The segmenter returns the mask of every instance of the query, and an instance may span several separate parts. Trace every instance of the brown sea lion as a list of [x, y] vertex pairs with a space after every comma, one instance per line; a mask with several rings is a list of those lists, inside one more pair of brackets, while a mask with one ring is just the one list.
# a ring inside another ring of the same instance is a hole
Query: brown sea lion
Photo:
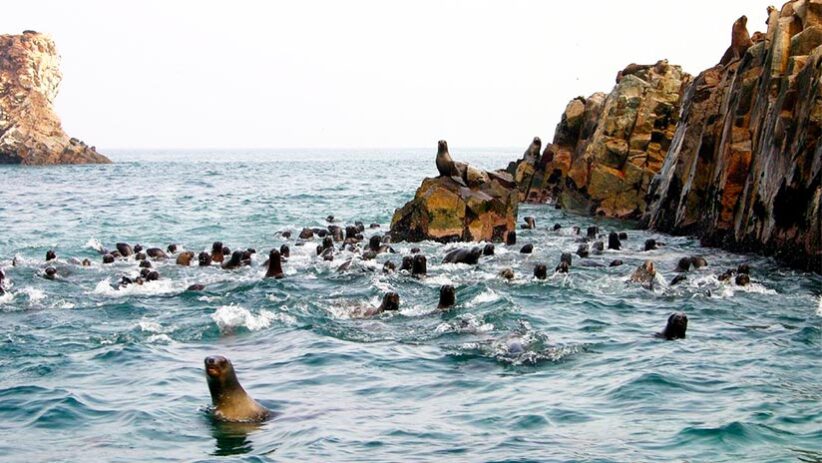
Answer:
[[271, 278], [280, 279], [284, 277], [281, 264], [281, 255], [279, 251], [275, 249], [272, 249], [269, 254], [268, 264], [268, 268], [264, 278]]
[[459, 172], [449, 152], [447, 142], [441, 139], [438, 143], [438, 151], [436, 157], [436, 166], [440, 176], [451, 177], [456, 176], [460, 176]]
[[479, 258], [483, 253], [481, 247], [473, 247], [471, 248], [465, 248], [452, 250], [446, 254], [442, 262], [443, 263], [450, 263], [454, 264], [461, 263], [470, 265], [474, 265], [478, 264]]
[[176, 259], [176, 264], [182, 266], [189, 266], [194, 257], [194, 253], [190, 251], [186, 251], [179, 254]]
[[212, 244], [211, 261], [218, 263], [222, 263], [224, 259], [223, 250], [223, 246], [222, 242], [217, 241]]
[[214, 408], [213, 413], [215, 418], [222, 421], [237, 422], [258, 422], [263, 421], [270, 417], [271, 412], [248, 395], [238, 380], [232, 364], [228, 359], [222, 356], [209, 356], [204, 359], [206, 377]]
[[732, 29], [732, 43], [723, 56], [719, 64], [723, 65], [727, 65], [735, 60], [741, 59], [749, 48], [754, 44], [747, 29], [747, 17], [743, 15], [734, 22]]
[[163, 260], [167, 259], [167, 255], [162, 249], [158, 248], [150, 248], [146, 250], [146, 254], [150, 257], [156, 260]]
[[122, 256], [127, 257], [133, 254], [133, 250], [131, 246], [129, 244], [125, 243], [116, 243], [115, 247], [119, 251]]
[[655, 267], [653, 261], [648, 260], [639, 266], [631, 276], [629, 281], [640, 284], [647, 289], [651, 289], [652, 291], [656, 275]]

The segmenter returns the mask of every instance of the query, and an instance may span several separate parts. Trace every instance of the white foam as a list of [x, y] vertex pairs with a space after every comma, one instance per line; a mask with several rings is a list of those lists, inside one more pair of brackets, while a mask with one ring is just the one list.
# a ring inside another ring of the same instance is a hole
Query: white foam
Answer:
[[473, 299], [466, 304], [466, 307], [473, 307], [482, 304], [487, 303], [494, 302], [500, 299], [499, 295], [491, 289], [487, 289], [473, 298]]
[[139, 320], [138, 325], [141, 331], [153, 333], [162, 333], [165, 331], [162, 326], [158, 323], [154, 321], [148, 320]]
[[46, 297], [46, 294], [42, 290], [35, 288], [29, 287], [25, 287], [20, 290], [21, 293], [26, 295], [30, 302], [36, 302], [40, 301]]
[[816, 313], [818, 316], [822, 317], [822, 296], [819, 297], [819, 302], [818, 307]]
[[9, 303], [13, 301], [14, 297], [12, 293], [8, 291], [7, 291], [2, 295], [0, 295], [0, 304], [5, 304]]
[[111, 280], [107, 278], [98, 283], [92, 293], [113, 297], [124, 297], [138, 295], [146, 296], [168, 294], [185, 289], [175, 287], [173, 281], [169, 279], [162, 279], [154, 281], [148, 281], [141, 285], [137, 284], [130, 284], [121, 288], [115, 288], [111, 286]]
[[147, 342], [149, 343], [168, 344], [172, 342], [172, 340], [168, 335], [164, 334], [154, 334], [156, 335], [152, 335], [147, 338]]
[[249, 310], [238, 305], [229, 305], [227, 306], [220, 306], [211, 316], [222, 332], [231, 332], [235, 328], [240, 327], [244, 327], [252, 331], [256, 331], [270, 326], [272, 321], [277, 318], [273, 312], [263, 310], [257, 315], [252, 314]]
[[84, 246], [87, 248], [93, 249], [97, 251], [98, 252], [102, 252], [104, 248], [101, 242], [95, 238], [93, 237], [86, 242]]

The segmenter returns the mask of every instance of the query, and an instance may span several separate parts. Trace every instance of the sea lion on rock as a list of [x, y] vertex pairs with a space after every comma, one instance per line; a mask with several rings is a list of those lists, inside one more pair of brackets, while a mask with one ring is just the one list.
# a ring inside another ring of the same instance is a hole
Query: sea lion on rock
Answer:
[[222, 242], [217, 241], [212, 244], [211, 258], [211, 262], [222, 263], [224, 259], [223, 246]]
[[230, 260], [222, 265], [222, 268], [228, 270], [237, 268], [243, 265], [243, 251], [234, 251], [231, 256]]
[[482, 253], [482, 249], [478, 247], [473, 247], [469, 249], [465, 248], [452, 250], [446, 254], [442, 262], [443, 263], [449, 263], [453, 264], [460, 263], [471, 265], [475, 265], [477, 264]]
[[182, 266], [189, 266], [194, 257], [194, 253], [190, 251], [186, 251], [179, 254], [176, 259], [176, 264]]
[[685, 313], [680, 312], [678, 313], [674, 313], [669, 316], [665, 329], [661, 332], [654, 335], [659, 338], [663, 338], [667, 340], [685, 339], [686, 335], [688, 319]]
[[419, 277], [424, 277], [427, 273], [427, 260], [425, 256], [418, 254], [413, 257], [412, 268], [412, 276]]
[[732, 29], [732, 42], [720, 61], [719, 65], [727, 65], [733, 61], [741, 59], [753, 44], [747, 28], [747, 17], [743, 15], [734, 22]]
[[547, 266], [543, 264], [537, 264], [534, 269], [534, 275], [537, 279], [542, 280], [546, 279], [547, 277]]
[[440, 176], [448, 177], [459, 176], [459, 173], [455, 164], [449, 153], [447, 142], [441, 139], [438, 143], [438, 150], [435, 163]]
[[240, 384], [236, 376], [233, 366], [229, 360], [222, 356], [208, 356], [204, 361], [206, 377], [214, 408], [213, 413], [215, 418], [222, 421], [235, 422], [261, 422], [270, 417], [271, 412], [250, 397]]
[[494, 245], [489, 243], [484, 246], [483, 251], [483, 255], [486, 256], [493, 256], [495, 253], [495, 247]]
[[647, 289], [652, 290], [656, 275], [655, 267], [653, 261], [647, 260], [641, 265], [640, 265], [630, 277], [629, 281], [640, 284]]
[[609, 232], [608, 243], [608, 249], [611, 250], [620, 250], [621, 248], [621, 243], [619, 237], [619, 235], [615, 232], [611, 232], [610, 234]]
[[269, 254], [268, 265], [267, 271], [264, 278], [271, 278], [280, 279], [284, 277], [281, 264], [281, 255], [279, 251], [275, 249], [272, 249]]
[[46, 259], [45, 257], [46, 262], [57, 259], [57, 258], [56, 254], [54, 250], [48, 250], [46, 254]]
[[132, 248], [129, 244], [125, 243], [116, 243], [115, 247], [122, 256], [126, 257], [131, 256], [134, 252]]
[[529, 254], [533, 253], [533, 249], [534, 249], [533, 245], [529, 243], [523, 246], [520, 251], [521, 254]]
[[452, 307], [456, 304], [455, 290], [452, 285], [443, 285], [440, 289], [440, 294], [439, 298], [438, 309], [446, 309]]

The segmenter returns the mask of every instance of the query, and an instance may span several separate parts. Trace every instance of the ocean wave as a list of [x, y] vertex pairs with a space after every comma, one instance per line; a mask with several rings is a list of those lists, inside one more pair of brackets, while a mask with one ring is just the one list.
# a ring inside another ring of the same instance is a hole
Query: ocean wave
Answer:
[[256, 315], [252, 313], [247, 309], [238, 305], [226, 305], [218, 307], [211, 316], [212, 320], [216, 323], [222, 332], [227, 333], [233, 332], [237, 328], [245, 328], [251, 331], [257, 331], [271, 326], [272, 322], [279, 320], [288, 324], [296, 323], [296, 319], [292, 316], [285, 314], [276, 314], [270, 311], [262, 310]]
[[181, 284], [169, 279], [163, 279], [145, 282], [141, 285], [137, 284], [130, 284], [124, 287], [116, 288], [112, 286], [110, 277], [105, 279], [97, 283], [94, 289], [91, 293], [115, 298], [119, 298], [131, 296], [152, 296], [168, 294], [176, 292], [180, 292], [185, 289]]

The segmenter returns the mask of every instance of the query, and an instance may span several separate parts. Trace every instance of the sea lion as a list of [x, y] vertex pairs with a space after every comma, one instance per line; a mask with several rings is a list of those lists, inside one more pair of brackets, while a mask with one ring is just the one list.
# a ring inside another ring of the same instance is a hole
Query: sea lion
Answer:
[[126, 257], [131, 256], [134, 252], [132, 248], [129, 244], [125, 243], [116, 243], [115, 247], [122, 256]]
[[452, 285], [443, 285], [440, 289], [440, 294], [439, 298], [438, 309], [446, 309], [456, 305], [455, 290]]
[[512, 231], [508, 232], [506, 236], [506, 245], [511, 246], [515, 245], [516, 243], [516, 233], [513, 229]]
[[329, 215], [326, 217], [326, 221], [329, 223], [333, 223], [335, 221], [335, 217], [333, 215]]
[[597, 241], [593, 243], [592, 248], [593, 252], [595, 255], [599, 255], [603, 254], [604, 250], [605, 247], [603, 242], [601, 241]]
[[151, 268], [152, 266], [151, 262], [147, 260], [140, 261], [139, 268]]
[[646, 260], [642, 265], [640, 265], [630, 277], [629, 281], [632, 282], [641, 284], [646, 289], [652, 290], [656, 274], [654, 263], [650, 260]]
[[598, 232], [598, 227], [596, 226], [592, 226], [587, 228], [586, 234], [586, 238], [590, 240], [595, 239], [596, 239]]
[[739, 274], [743, 274], [750, 275], [750, 266], [747, 264], [743, 264], [738, 265], [736, 272]]
[[363, 222], [361, 221], [355, 221], [355, 223], [354, 224], [358, 232], [362, 232], [365, 230], [365, 226]]
[[316, 255], [318, 256], [322, 254], [324, 250], [324, 249], [322, 245], [317, 245], [315, 249], [316, 251]]
[[483, 255], [486, 256], [493, 256], [495, 253], [495, 247], [494, 245], [489, 243], [484, 246], [483, 251]]
[[288, 239], [292, 236], [292, 232], [290, 230], [286, 230], [281, 232], [281, 236], [286, 239]]
[[140, 272], [140, 277], [145, 278], [147, 278], [149, 274], [152, 271], [147, 268], [143, 268]]
[[333, 261], [334, 255], [334, 251], [333, 247], [325, 249], [321, 254], [321, 258], [322, 257], [324, 261]]
[[421, 249], [418, 247], [414, 247], [410, 249], [410, 253], [412, 254], [416, 254], [421, 252]]
[[202, 251], [204, 252], [200, 252], [198, 256], [198, 260], [199, 266], [210, 266], [212, 261], [212, 257], [208, 252]]
[[339, 242], [343, 241], [344, 240], [343, 231], [340, 226], [334, 225], [329, 225], [328, 230], [330, 234], [334, 241]]
[[482, 249], [478, 247], [473, 247], [469, 249], [465, 248], [452, 250], [446, 254], [442, 262], [443, 263], [453, 263], [451, 264], [461, 263], [471, 265], [475, 265], [477, 264], [482, 253]]
[[656, 250], [658, 247], [657, 243], [655, 239], [649, 239], [645, 241], [644, 247], [644, 251], [647, 251]]
[[685, 339], [688, 321], [688, 319], [685, 313], [680, 312], [678, 313], [674, 313], [669, 316], [665, 329], [661, 332], [654, 335], [659, 338], [663, 338], [667, 340]]
[[375, 252], [375, 253], [379, 253], [381, 248], [382, 238], [380, 235], [374, 235], [369, 239], [369, 243], [368, 245], [369, 249]]
[[114, 256], [110, 254], [106, 254], [102, 256], [102, 260], [103, 264], [110, 264], [114, 262]]
[[726, 51], [719, 63], [721, 65], [727, 65], [733, 61], [741, 59], [749, 48], [754, 45], [747, 29], [747, 17], [743, 15], [735, 21], [732, 27], [732, 41], [730, 46]]
[[554, 224], [553, 229], [553, 231], [558, 231], [562, 229], [562, 227], [561, 225], [557, 223], [558, 224]]
[[386, 273], [392, 273], [396, 271], [396, 265], [391, 261], [386, 261], [383, 266], [383, 272]]
[[176, 259], [176, 264], [182, 266], [189, 266], [194, 257], [194, 253], [190, 251], [186, 251], [179, 254]]
[[524, 245], [520, 250], [520, 253], [523, 254], [529, 254], [533, 253], [533, 249], [534, 249], [533, 245], [529, 243], [529, 244]]
[[515, 277], [514, 271], [510, 268], [506, 268], [501, 271], [500, 270], [499, 276], [508, 281], [513, 280]]
[[167, 247], [167, 252], [171, 254], [173, 254], [177, 253], [178, 249], [178, 245], [176, 244], [169, 244]]
[[672, 280], [669, 285], [674, 286], [682, 282], [687, 280], [687, 276], [680, 274], [675, 276]]
[[356, 237], [359, 232], [355, 226], [346, 226], [345, 229], [345, 240], [356, 240]]
[[320, 238], [324, 238], [328, 234], [328, 230], [327, 229], [315, 227], [311, 229], [314, 234]]
[[309, 239], [313, 239], [314, 235], [314, 231], [312, 229], [308, 228], [303, 228], [298, 236], [299, 236], [300, 239], [305, 239], [305, 240]]
[[212, 244], [211, 258], [211, 262], [222, 263], [224, 259], [223, 246], [222, 242], [217, 241]]
[[750, 276], [745, 273], [741, 273], [736, 276], [735, 281], [736, 285], [741, 286], [746, 286], [751, 283], [750, 282]]
[[535, 165], [539, 164], [542, 144], [540, 137], [534, 137], [531, 143], [524, 153], [523, 158], [525, 161]]
[[609, 267], [615, 267], [623, 265], [623, 261], [618, 259], [616, 259], [609, 264]]
[[580, 244], [576, 252], [577, 255], [582, 258], [586, 258], [589, 257], [590, 252], [588, 244]]
[[202, 291], [205, 289], [205, 285], [201, 284], [191, 284], [187, 289], [187, 291], [193, 291], [191, 292], [198, 291]]
[[369, 227], [369, 228], [374, 229], [380, 228], [381, 226], [380, 224], [376, 223], [371, 223]]
[[570, 253], [562, 253], [560, 257], [560, 262], [562, 262], [566, 263], [569, 267], [572, 266], [572, 254]]
[[438, 143], [438, 150], [435, 163], [440, 176], [443, 177], [448, 177], [459, 176], [459, 173], [455, 164], [449, 153], [447, 142], [441, 139]]
[[46, 254], [46, 259], [45, 257], [46, 262], [57, 259], [57, 258], [56, 254], [54, 250], [48, 250]]
[[611, 232], [610, 234], [609, 232], [608, 243], [608, 249], [611, 250], [620, 250], [621, 248], [621, 244], [619, 236], [616, 232]]
[[621, 240], [627, 240], [628, 238], [628, 236], [626, 232], [621, 232], [618, 234], [618, 238]]
[[692, 262], [691, 258], [681, 258], [678, 262], [676, 267], [673, 271], [680, 273], [688, 272], [690, 269]]
[[228, 270], [237, 268], [243, 265], [243, 251], [234, 251], [231, 256], [230, 260], [222, 265], [222, 268]]
[[280, 279], [284, 277], [281, 264], [281, 255], [279, 251], [275, 249], [272, 249], [269, 254], [268, 265], [267, 271], [264, 278], [271, 278]]
[[229, 360], [222, 356], [208, 356], [204, 361], [206, 377], [214, 408], [213, 413], [215, 418], [222, 421], [237, 422], [258, 422], [263, 421], [270, 417], [271, 412], [250, 397], [240, 384], [236, 376], [233, 366]]
[[425, 256], [420, 254], [418, 254], [413, 257], [412, 268], [412, 276], [419, 277], [424, 277], [427, 273], [427, 260]]
[[57, 276], [57, 269], [51, 266], [49, 266], [45, 268], [44, 273], [44, 278], [51, 280], [55, 280]]
[[537, 264], [534, 269], [534, 277], [535, 277], [540, 280], [543, 280], [547, 278], [547, 266], [543, 264]]
[[159, 280], [160, 276], [160, 274], [156, 271], [150, 271], [146, 276], [146, 281], [155, 281]]
[[581, 230], [579, 226], [572, 226], [572, 230], [573, 234], [578, 235], [579, 235]]
[[143, 251], [144, 247], [140, 244], [139, 243], [134, 245], [133, 250], [135, 253], [139, 253]]
[[404, 256], [401, 263], [400, 270], [400, 271], [405, 270], [411, 272], [413, 267], [413, 256]]
[[158, 248], [150, 248], [146, 250], [146, 254], [150, 257], [156, 260], [163, 260], [167, 259], [167, 255], [162, 249]]
[[535, 229], [536, 225], [535, 218], [530, 216], [524, 218], [525, 224], [521, 225], [522, 230], [523, 229]]
[[381, 305], [375, 308], [373, 307], [365, 309], [356, 310], [352, 315], [357, 318], [364, 318], [373, 316], [388, 311], [399, 311], [400, 296], [395, 292], [387, 292], [382, 299]]
[[378, 254], [374, 251], [369, 249], [364, 252], [363, 252], [362, 256], [363, 260], [372, 260], [376, 258]]
[[707, 261], [704, 257], [700, 256], [693, 256], [695, 257], [691, 257], [691, 264], [695, 270], [696, 269], [697, 269], [708, 266], [708, 262]]
[[568, 263], [564, 261], [561, 261], [555, 269], [556, 274], [557, 273], [569, 273], [570, 267]]
[[91, 262], [88, 258], [84, 258], [81, 264], [84, 267], [89, 267], [91, 266]]

